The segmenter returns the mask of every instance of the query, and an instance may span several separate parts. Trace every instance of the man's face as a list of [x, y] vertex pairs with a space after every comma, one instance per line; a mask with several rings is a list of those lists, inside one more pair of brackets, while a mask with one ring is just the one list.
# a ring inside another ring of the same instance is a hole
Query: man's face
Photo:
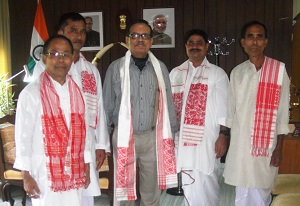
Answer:
[[93, 22], [92, 18], [87, 17], [86, 19], [85, 17], [86, 27], [86, 31], [88, 32], [92, 30]]
[[63, 35], [70, 39], [73, 45], [74, 51], [80, 51], [80, 50], [83, 46], [85, 42], [86, 37], [86, 33], [85, 22], [83, 21], [77, 21], [67, 20], [68, 23], [63, 32], [61, 29], [58, 33]]
[[70, 68], [73, 61], [72, 56], [72, 50], [70, 44], [64, 39], [59, 38], [51, 41], [48, 49], [47, 54], [43, 54], [43, 62], [45, 63], [45, 67], [48, 74], [55, 80], [60, 83], [62, 82], [63, 83]]
[[267, 45], [269, 39], [265, 38], [265, 32], [263, 27], [259, 25], [254, 25], [249, 27], [248, 27], [246, 31], [245, 38], [242, 38], [241, 40], [241, 44], [244, 49], [244, 50], [249, 56], [249, 58], [253, 57], [257, 57], [263, 55], [264, 50]]
[[[129, 48], [133, 56], [137, 58], [142, 58], [146, 57], [148, 52], [150, 49], [152, 45], [153, 39], [154, 38], [150, 37], [151, 32], [150, 28], [146, 25], [142, 23], [139, 23], [135, 24], [131, 27], [130, 32], [131, 37], [126, 36], [126, 42], [128, 46], [129, 44]], [[134, 34], [136, 34], [137, 38], [136, 39]], [[150, 38], [146, 38], [147, 35]], [[143, 36], [138, 36], [141, 35]], [[144, 39], [143, 37], [144, 35]]]
[[153, 24], [154, 30], [158, 32], [159, 33], [164, 33], [165, 30], [167, 26], [167, 22], [166, 18], [162, 16], [163, 17], [156, 17], [158, 18], [154, 19]]
[[198, 35], [192, 35], [190, 37], [185, 45], [186, 49], [187, 56], [188, 56], [190, 61], [192, 62], [196, 61], [200, 61], [202, 62], [205, 57], [206, 56], [209, 45], [209, 43], [206, 43], [202, 36]]

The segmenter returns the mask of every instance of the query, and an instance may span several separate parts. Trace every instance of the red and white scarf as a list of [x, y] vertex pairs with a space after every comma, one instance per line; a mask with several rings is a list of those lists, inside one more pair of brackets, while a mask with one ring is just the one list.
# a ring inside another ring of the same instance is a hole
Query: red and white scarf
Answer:
[[[136, 166], [134, 144], [133, 128], [132, 121], [130, 93], [130, 81], [129, 68], [131, 52], [127, 51], [125, 58], [125, 63], [121, 67], [120, 73], [121, 81], [122, 96], [119, 114], [118, 136], [117, 149], [117, 161], [116, 194], [118, 201], [125, 200], [136, 200]], [[165, 85], [159, 62], [150, 51], [148, 53], [158, 79], [159, 93], [158, 113], [156, 127], [156, 144], [158, 183], [160, 189], [166, 189], [167, 186], [172, 186], [177, 184], [177, 176], [175, 158], [175, 153], [170, 124], [167, 102]]]
[[95, 129], [97, 127], [98, 121], [98, 98], [99, 98], [97, 94], [97, 85], [93, 70], [90, 65], [82, 54], [80, 52], [80, 60], [79, 58], [80, 67], [82, 70], [81, 74], [82, 86], [82, 90], [85, 97], [86, 103], [86, 108], [89, 118], [89, 123], [88, 121], [89, 126]]
[[[174, 103], [177, 116], [178, 122], [181, 122], [181, 118], [184, 118], [183, 123], [180, 128], [182, 132], [182, 140], [183, 146], [196, 146], [202, 142], [204, 134], [206, 107], [208, 88], [208, 77], [209, 71], [206, 57], [200, 66], [200, 68], [196, 68], [195, 74], [191, 76], [192, 71], [189, 67], [189, 61], [185, 62], [176, 69], [178, 72], [174, 78], [175, 79], [172, 85], [172, 90]], [[188, 93], [186, 97], [184, 97], [184, 93]], [[183, 105], [185, 105], [183, 110]]]
[[84, 155], [86, 131], [85, 120], [85, 112], [84, 101], [79, 88], [69, 75], [67, 75], [67, 82], [70, 95], [71, 111], [70, 129], [69, 130], [65, 118], [60, 105], [59, 97], [47, 72], [43, 72], [40, 77], [40, 93], [43, 111], [42, 118], [42, 128], [44, 136], [44, 141], [45, 153], [47, 157], [47, 165], [48, 179], [51, 183], [51, 188], [54, 192], [63, 191], [80, 188], [84, 186], [85, 182], [85, 170]]
[[251, 142], [252, 146], [251, 151], [252, 155], [257, 156], [270, 156], [270, 148], [272, 148], [273, 142], [275, 137], [275, 133], [277, 114], [280, 98], [281, 89], [283, 78], [284, 68], [284, 64], [274, 59], [269, 58], [265, 56], [265, 60], [261, 70], [257, 94], [256, 99], [256, 106], [255, 110], [254, 123], [251, 135]]

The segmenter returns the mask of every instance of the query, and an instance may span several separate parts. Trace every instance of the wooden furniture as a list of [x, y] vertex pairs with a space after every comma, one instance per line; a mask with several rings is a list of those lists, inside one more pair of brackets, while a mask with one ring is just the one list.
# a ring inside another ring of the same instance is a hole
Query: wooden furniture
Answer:
[[[23, 192], [22, 201], [22, 205], [25, 206], [26, 202], [26, 193], [23, 187], [23, 182], [22, 175], [20, 171], [13, 168], [13, 164], [15, 159], [15, 145], [14, 132], [14, 128], [15, 116], [7, 116], [0, 119], [1, 128], [0, 139], [0, 190], [2, 197], [2, 201], [9, 201], [11, 205], [14, 205], [14, 200], [11, 195], [11, 191], [16, 187], [20, 187]], [[9, 124], [6, 123], [11, 123]]]
[[279, 174], [300, 174], [300, 138], [298, 137], [292, 137], [291, 134], [290, 134], [285, 137], [283, 147], [283, 158], [282, 162], [279, 167]]
[[101, 192], [101, 193], [105, 193], [109, 196], [111, 205], [113, 205], [113, 166], [113, 157], [108, 155], [104, 161], [104, 162], [99, 171], [99, 181]]
[[272, 188], [272, 195], [274, 196], [282, 194], [291, 193], [299, 193], [300, 195], [300, 174], [278, 174], [278, 175]]
[[300, 199], [300, 193], [289, 193], [285, 194], [281, 194], [274, 198], [274, 200], [272, 202], [271, 206], [294, 206], [299, 205]]

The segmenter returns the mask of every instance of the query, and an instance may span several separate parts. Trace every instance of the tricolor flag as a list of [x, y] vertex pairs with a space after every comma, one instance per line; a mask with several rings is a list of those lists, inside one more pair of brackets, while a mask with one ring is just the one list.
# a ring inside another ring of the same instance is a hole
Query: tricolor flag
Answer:
[[32, 35], [31, 44], [30, 55], [28, 63], [28, 67], [30, 72], [32, 73], [35, 65], [36, 65], [36, 60], [37, 62], [40, 57], [39, 51], [41, 54], [42, 48], [42, 46], [44, 43], [48, 38], [48, 32], [46, 24], [42, 7], [41, 2], [41, 0], [38, 0], [37, 3], [37, 8], [34, 23]]

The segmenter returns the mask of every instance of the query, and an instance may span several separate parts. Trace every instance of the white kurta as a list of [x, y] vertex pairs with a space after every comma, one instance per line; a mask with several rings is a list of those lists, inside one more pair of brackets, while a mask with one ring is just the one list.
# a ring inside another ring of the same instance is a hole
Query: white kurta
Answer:
[[[48, 181], [46, 163], [46, 157], [44, 147], [41, 118], [42, 112], [42, 107], [40, 95], [40, 90], [39, 77], [37, 80], [31, 83], [23, 89], [19, 96], [17, 108], [15, 131], [16, 149], [16, 157], [14, 167], [21, 170], [29, 171], [31, 175], [36, 181], [38, 186], [41, 191], [40, 199], [32, 199], [32, 204], [35, 206], [65, 206], [67, 201], [70, 205], [81, 206], [81, 197], [82, 189], [76, 190], [75, 189], [63, 192], [53, 192], [50, 188], [50, 182]], [[70, 126], [70, 97], [67, 83], [61, 86], [58, 82], [52, 81], [57, 92], [60, 98], [60, 104], [66, 119], [68, 127]], [[88, 163], [92, 161], [91, 152], [89, 147], [90, 143], [88, 138], [86, 138], [86, 145], [84, 154], [85, 162]]]
[[[227, 113], [227, 92], [229, 85], [228, 75], [221, 68], [209, 63], [205, 57], [200, 67], [195, 68], [189, 60], [185, 62], [180, 66], [173, 69], [170, 74], [170, 78], [172, 87], [172, 93], [179, 93], [183, 92], [182, 110], [180, 122], [180, 131], [176, 134], [176, 138], [179, 138], [177, 153], [177, 171], [183, 171], [182, 176], [182, 182], [185, 195], [190, 205], [218, 205], [219, 201], [219, 186], [218, 182], [220, 162], [215, 156], [215, 143], [219, 135], [220, 125], [225, 125], [225, 121]], [[187, 106], [187, 99], [191, 84], [195, 84], [199, 83], [199, 77], [201, 76], [206, 68], [205, 76], [209, 78], [207, 82], [208, 87], [207, 98], [205, 113], [205, 120], [203, 141], [196, 146], [183, 146], [183, 142], [182, 138], [183, 134], [183, 127], [185, 110]], [[178, 109], [177, 105], [175, 104], [175, 109]]]
[[[82, 84], [81, 73], [84, 69], [81, 67], [89, 68], [93, 72], [96, 82], [97, 87], [98, 105], [98, 124], [96, 129], [90, 127], [87, 131], [87, 136], [91, 139], [90, 144], [91, 142], [91, 148], [98, 149], [103, 149], [107, 152], [110, 152], [110, 144], [109, 137], [107, 129], [106, 118], [105, 112], [103, 106], [102, 87], [101, 78], [99, 72], [96, 67], [86, 60], [82, 54], [80, 54], [80, 58], [76, 63], [71, 66], [69, 73], [81, 90], [82, 88]], [[95, 152], [93, 152], [93, 162], [90, 166], [90, 173], [91, 183], [87, 189], [84, 189], [83, 194], [85, 196], [98, 196], [102, 193], [100, 191], [99, 178], [99, 174], [96, 168], [96, 161]], [[44, 68], [44, 64], [40, 61], [39, 61], [34, 68], [33, 77], [36, 78], [42, 73]]]
[[[276, 173], [277, 175], [278, 168], [270, 166], [271, 155], [267, 158], [263, 156], [255, 157], [251, 155], [251, 130], [253, 126], [257, 91], [258, 87], [260, 72], [261, 70], [257, 71], [254, 64], [247, 60], [233, 69], [230, 78], [230, 88], [228, 100], [228, 121], [226, 121], [227, 126], [231, 128], [231, 140], [229, 150], [227, 155], [224, 173], [225, 183], [241, 187], [254, 188], [269, 188], [272, 186]], [[289, 130], [288, 127], [289, 117], [288, 113], [289, 109], [289, 86], [290, 82], [285, 69], [284, 68], [284, 73], [280, 98], [277, 115], [274, 141], [271, 150], [271, 154], [276, 146], [278, 134], [287, 134]]]
[[[91, 148], [98, 149], [103, 149], [107, 152], [110, 152], [110, 143], [109, 138], [106, 121], [106, 117], [103, 105], [102, 89], [102, 85], [100, 75], [98, 70], [89, 62], [81, 55], [78, 61], [70, 69], [69, 73], [80, 88], [82, 88], [82, 83], [81, 74], [83, 65], [90, 68], [94, 75], [96, 82], [97, 87], [98, 105], [98, 124], [96, 129], [90, 127], [87, 131], [89, 136], [91, 140]], [[100, 190], [99, 179], [99, 173], [96, 169], [96, 159], [95, 152], [92, 153], [93, 160], [93, 164], [90, 165], [91, 183], [87, 189], [84, 189], [83, 194], [85, 196], [97, 196], [101, 194]]]
[[170, 74], [170, 78], [172, 87], [172, 93], [174, 94], [175, 85], [181, 85], [181, 91], [184, 92], [182, 109], [182, 113], [180, 121], [180, 130], [177, 134], [179, 137], [179, 142], [177, 158], [177, 170], [179, 171], [183, 169], [194, 169], [202, 172], [208, 175], [212, 173], [214, 169], [215, 157], [215, 142], [219, 135], [220, 125], [225, 125], [225, 121], [227, 113], [227, 92], [229, 85], [228, 77], [224, 70], [217, 66], [209, 63], [206, 58], [203, 62], [208, 66], [208, 90], [206, 108], [204, 132], [203, 141], [197, 146], [182, 146], [182, 126], [183, 124], [186, 105], [186, 101], [189, 89], [194, 78], [197, 79], [200, 75], [203, 69], [201, 66], [196, 68], [188, 61], [185, 62], [181, 65], [173, 69]]

